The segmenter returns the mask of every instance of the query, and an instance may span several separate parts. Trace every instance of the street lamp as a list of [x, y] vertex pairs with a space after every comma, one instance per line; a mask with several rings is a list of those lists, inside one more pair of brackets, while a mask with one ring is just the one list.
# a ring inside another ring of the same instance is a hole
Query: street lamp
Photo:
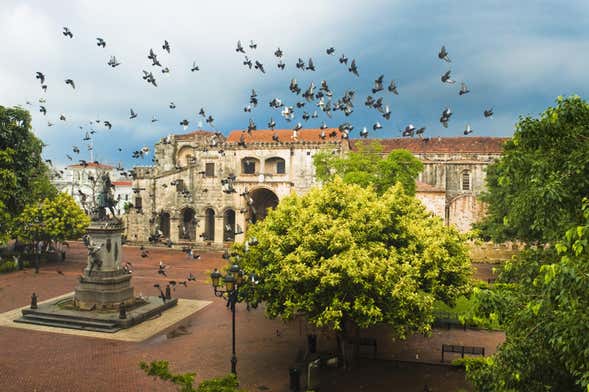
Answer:
[[[223, 277], [221, 273], [215, 268], [213, 272], [210, 274], [215, 296], [227, 299], [227, 306], [230, 306], [232, 314], [232, 346], [231, 369], [231, 373], [236, 374], [236, 368], [237, 360], [235, 346], [235, 306], [238, 301], [239, 303], [238, 294], [240, 288], [244, 282], [243, 277], [243, 272], [237, 264], [233, 264], [229, 269], [227, 274]], [[223, 282], [224, 288], [221, 285], [221, 277]]]

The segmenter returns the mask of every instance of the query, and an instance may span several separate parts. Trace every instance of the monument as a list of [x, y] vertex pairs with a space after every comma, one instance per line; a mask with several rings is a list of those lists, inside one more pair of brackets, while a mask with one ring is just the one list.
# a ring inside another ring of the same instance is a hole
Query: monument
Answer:
[[165, 297], [135, 297], [131, 281], [132, 275], [123, 265], [121, 234], [125, 230], [122, 222], [115, 216], [113, 207], [115, 203], [112, 189], [113, 187], [108, 174], [102, 174], [100, 181], [100, 191], [91, 211], [91, 222], [83, 239], [88, 250], [88, 260], [75, 291], [75, 296], [38, 305], [36, 294], [30, 308], [22, 310], [23, 316], [14, 322], [19, 322], [105, 332], [113, 332], [132, 326], [152, 317], [177, 304], [177, 299]]

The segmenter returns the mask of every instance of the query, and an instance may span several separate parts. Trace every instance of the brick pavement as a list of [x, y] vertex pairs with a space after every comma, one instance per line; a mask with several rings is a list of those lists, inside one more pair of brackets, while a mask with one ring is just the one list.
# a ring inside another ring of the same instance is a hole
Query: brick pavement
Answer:
[[[197, 372], [197, 380], [227, 374], [230, 368], [231, 318], [223, 300], [214, 297], [207, 277], [211, 270], [226, 265], [220, 253], [203, 253], [200, 261], [192, 261], [182, 252], [165, 248], [150, 248], [150, 257], [141, 259], [139, 247], [124, 246], [124, 258], [133, 264], [133, 283], [136, 294], [154, 294], [153, 283], [166, 281], [156, 271], [160, 260], [171, 266], [168, 270], [169, 279], [182, 280], [191, 272], [197, 277], [197, 282], [190, 282], [188, 288], [178, 287], [174, 295], [183, 298], [209, 300], [212, 304], [151, 339], [139, 343], [118, 341], [0, 327], [0, 391], [175, 391], [172, 386], [146, 376], [138, 367], [138, 362], [163, 359], [169, 360], [174, 372]], [[293, 365], [300, 351], [304, 351], [307, 330], [302, 323], [295, 321], [288, 323], [266, 319], [261, 308], [247, 312], [244, 305], [238, 305], [237, 320], [237, 367], [241, 385], [249, 391], [266, 390], [282, 392], [288, 390], [288, 368]], [[73, 290], [85, 263], [86, 251], [82, 244], [72, 242], [66, 262], [43, 266], [37, 276], [32, 269], [0, 276], [0, 313], [28, 304], [33, 291], [37, 292], [41, 300], [57, 296]], [[422, 353], [420, 359], [439, 361], [439, 343], [482, 342], [493, 348], [504, 339], [502, 334], [471, 331], [452, 330], [435, 332], [432, 341], [418, 337], [410, 338], [408, 342], [379, 344], [379, 353], [383, 358], [414, 359], [416, 350]], [[434, 376], [440, 369], [423, 367], [423, 372], [416, 370], [415, 377], [437, 377], [451, 383], [448, 388], [466, 387], [461, 374]], [[357, 386], [344, 380], [342, 384], [333, 377], [325, 383], [333, 390], [358, 391]], [[380, 369], [390, 376], [390, 363], [376, 362], [365, 372], [371, 376]], [[328, 335], [319, 335], [319, 349], [334, 348], [334, 339]], [[361, 390], [369, 391], [370, 379], [365, 380]], [[189, 334], [175, 334], [182, 325]], [[447, 390], [441, 383], [437, 391]]]

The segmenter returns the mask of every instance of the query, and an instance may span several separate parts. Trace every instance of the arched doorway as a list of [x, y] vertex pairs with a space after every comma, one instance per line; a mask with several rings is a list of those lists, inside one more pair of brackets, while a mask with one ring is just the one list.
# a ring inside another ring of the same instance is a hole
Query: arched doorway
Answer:
[[180, 234], [179, 238], [185, 240], [194, 241], [196, 236], [196, 224], [195, 211], [191, 208], [185, 208], [182, 212], [182, 219], [180, 229]]
[[204, 240], [207, 241], [214, 241], [215, 233], [215, 212], [213, 209], [209, 208], [205, 211], [205, 223]]
[[224, 230], [223, 241], [227, 242], [231, 242], [235, 240], [235, 210], [229, 209], [224, 212], [223, 219], [223, 226]]
[[249, 193], [248, 203], [250, 220], [254, 223], [265, 218], [268, 212], [268, 209], [273, 209], [279, 204], [279, 200], [276, 194], [272, 191], [268, 189], [264, 188], [259, 188], [254, 190]]
[[170, 238], [170, 214], [167, 212], [161, 212], [158, 217], [158, 229], [161, 234], [164, 238]]

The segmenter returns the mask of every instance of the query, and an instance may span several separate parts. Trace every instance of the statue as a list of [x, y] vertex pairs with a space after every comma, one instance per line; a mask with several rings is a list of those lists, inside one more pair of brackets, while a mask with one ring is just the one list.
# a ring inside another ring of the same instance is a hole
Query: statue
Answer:
[[98, 245], [90, 243], [89, 245], [88, 243], [88, 254], [90, 258], [90, 269], [88, 273], [89, 276], [93, 270], [96, 266], [98, 269], [102, 266], [102, 260], [99, 254], [99, 252], [102, 248], [102, 244]]
[[108, 209], [113, 219], [117, 219], [115, 214], [114, 207], [116, 205], [116, 201], [112, 190], [114, 186], [111, 181], [108, 173], [105, 173], [100, 176], [101, 183], [101, 187], [99, 192], [97, 196], [97, 204], [94, 210], [92, 215], [92, 219], [98, 221], [108, 221], [109, 219], [107, 212]]

